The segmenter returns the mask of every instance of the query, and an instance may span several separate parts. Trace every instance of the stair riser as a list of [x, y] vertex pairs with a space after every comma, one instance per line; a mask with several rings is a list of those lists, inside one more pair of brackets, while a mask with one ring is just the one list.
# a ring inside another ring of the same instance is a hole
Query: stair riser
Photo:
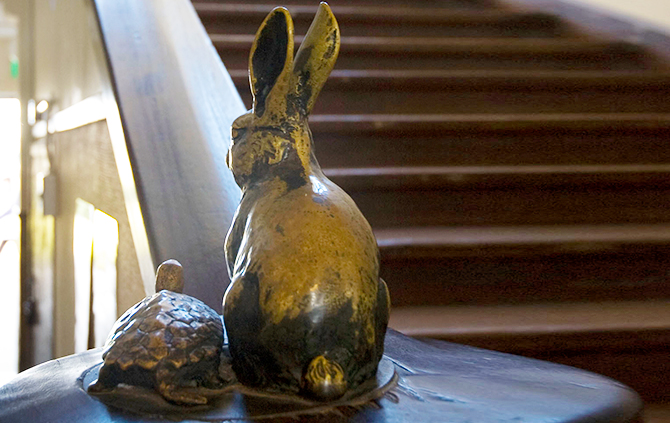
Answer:
[[[549, 53], [545, 54], [512, 54], [508, 53], [490, 54], [482, 54], [468, 53], [458, 54], [436, 52], [432, 53], [408, 52], [399, 53], [366, 51], [362, 52], [350, 51], [343, 44], [335, 69], [504, 69], [527, 69], [531, 67], [536, 70], [546, 69], [561, 70], [573, 69], [584, 70], [629, 70], [655, 68], [655, 64], [637, 54], [575, 54], [568, 50], [560, 54]], [[214, 42], [216, 47], [227, 69], [245, 70], [248, 66], [248, 56], [251, 45], [231, 47]]]
[[[383, 23], [375, 22], [352, 21], [338, 17], [338, 22], [343, 32], [343, 36], [377, 36], [410, 37], [515, 37], [523, 36], [541, 38], [558, 36], [562, 32], [556, 25], [544, 20], [528, 19], [524, 21], [511, 19], [494, 22], [466, 22], [462, 24], [444, 23], [435, 23], [427, 25], [422, 23], [387, 22]], [[232, 13], [224, 15], [201, 14], [201, 18], [208, 32], [222, 34], [247, 34], [254, 33], [264, 18], [255, 16], [241, 16]], [[311, 22], [313, 16], [307, 17], [300, 15], [294, 18], [295, 34], [305, 34]]]
[[627, 300], [670, 298], [670, 255], [666, 252], [655, 253], [651, 247], [647, 254], [616, 255], [576, 254], [557, 254], [540, 257], [488, 257], [484, 249], [478, 256], [426, 259], [398, 259], [387, 257], [382, 248], [381, 276], [388, 284], [393, 305], [397, 307], [414, 306], [473, 304], [514, 304], [547, 301], [551, 302]]
[[540, 189], [529, 187], [517, 189], [479, 189], [465, 185], [463, 190], [390, 190], [356, 191], [343, 187], [352, 197], [373, 227], [427, 226], [478, 225], [527, 225], [625, 223], [655, 223], [670, 221], [670, 189], [660, 189], [644, 188], [624, 190], [620, 189], [581, 189], [568, 187], [549, 189]]
[[[418, 114], [452, 113], [457, 114], [520, 113], [551, 113], [559, 111], [563, 113], [640, 113], [649, 111], [660, 112], [670, 112], [670, 87], [659, 87], [655, 89], [642, 89], [620, 91], [613, 96], [612, 90], [568, 90], [556, 89], [551, 91], [511, 90], [497, 91], [451, 90], [432, 87], [398, 90], [381, 84], [377, 87], [363, 87], [359, 90], [353, 89], [338, 89], [337, 85], [329, 89], [327, 85], [314, 108], [313, 114], [400, 114], [409, 111]], [[251, 97], [247, 84], [238, 86], [247, 107], [251, 106]]]
[[446, 132], [439, 134], [422, 134], [419, 126], [408, 126], [397, 134], [356, 133], [352, 134], [335, 134], [319, 131], [317, 125], [313, 125], [316, 155], [323, 168], [352, 167], [417, 166], [476, 166], [499, 165], [556, 165], [670, 163], [670, 131], [634, 131], [628, 132], [556, 131], [552, 133], [531, 131], [522, 131], [501, 133], [472, 131]]
[[[406, 0], [393, 0], [362, 2], [359, 0], [331, 0], [327, 3], [332, 7], [343, 6], [387, 6], [391, 5], [419, 7], [431, 7], [462, 8], [473, 9], [494, 7], [495, 0], [421, 0], [421, 2], [409, 2]], [[240, 2], [246, 4], [258, 4], [269, 5], [273, 7], [279, 4], [270, 0], [245, 0]], [[283, 0], [280, 4], [287, 5], [296, 5], [315, 4], [305, 0]], [[194, 4], [203, 3], [235, 3], [230, 0], [192, 0]]]

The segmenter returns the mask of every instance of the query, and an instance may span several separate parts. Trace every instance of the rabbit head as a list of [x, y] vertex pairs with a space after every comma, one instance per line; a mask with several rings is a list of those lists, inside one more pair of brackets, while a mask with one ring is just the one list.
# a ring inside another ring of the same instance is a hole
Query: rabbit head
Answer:
[[257, 32], [249, 57], [249, 77], [253, 100], [252, 110], [236, 119], [232, 125], [232, 144], [227, 157], [227, 163], [240, 187], [245, 188], [251, 183], [261, 181], [279, 174], [290, 174], [294, 179], [300, 174], [304, 180], [318, 165], [312, 155], [312, 136], [307, 124], [307, 118], [336, 61], [339, 50], [340, 38], [338, 25], [328, 5], [322, 2], [314, 19], [294, 59], [293, 21], [287, 9], [280, 7], [274, 9], [265, 19]]

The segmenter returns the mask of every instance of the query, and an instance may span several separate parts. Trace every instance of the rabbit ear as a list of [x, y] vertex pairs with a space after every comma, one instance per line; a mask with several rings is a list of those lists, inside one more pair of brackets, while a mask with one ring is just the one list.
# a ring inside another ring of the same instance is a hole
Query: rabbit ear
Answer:
[[250, 84], [253, 97], [253, 109], [256, 116], [262, 117], [266, 109], [274, 108], [279, 105], [279, 110], [285, 110], [285, 106], [281, 107], [285, 102], [292, 67], [294, 46], [293, 37], [293, 22], [288, 10], [282, 7], [278, 7], [271, 11], [265, 19], [258, 30], [251, 51], [249, 61], [249, 70]]
[[292, 91], [289, 95], [289, 107], [296, 107], [298, 112], [304, 117], [310, 113], [317, 98], [335, 64], [339, 52], [340, 42], [340, 32], [336, 19], [327, 3], [322, 2], [310, 27], [298, 51], [294, 62], [293, 73], [290, 84]]

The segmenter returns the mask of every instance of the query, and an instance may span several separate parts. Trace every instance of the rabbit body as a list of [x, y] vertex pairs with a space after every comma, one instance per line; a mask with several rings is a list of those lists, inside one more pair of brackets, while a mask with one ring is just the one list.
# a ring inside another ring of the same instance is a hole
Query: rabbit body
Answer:
[[307, 116], [334, 63], [339, 45], [339, 28], [328, 7], [323, 2], [293, 64], [292, 22], [287, 10], [279, 7], [270, 13], [257, 33], [250, 60], [250, 77], [254, 99], [254, 109], [233, 123], [233, 144], [229, 152], [228, 163], [244, 193], [226, 241], [226, 257], [232, 281], [224, 297], [224, 318], [235, 372], [242, 383], [280, 391], [297, 392], [322, 400], [335, 399], [375, 375], [378, 363], [382, 356], [390, 303], [386, 285], [379, 277], [379, 251], [370, 226], [351, 198], [323, 175], [312, 151], [312, 137], [307, 124]]

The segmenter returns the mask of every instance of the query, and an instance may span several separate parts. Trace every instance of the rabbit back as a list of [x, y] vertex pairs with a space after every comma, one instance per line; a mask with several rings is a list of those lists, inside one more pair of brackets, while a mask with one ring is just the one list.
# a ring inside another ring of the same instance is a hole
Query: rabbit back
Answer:
[[306, 307], [316, 306], [317, 298], [308, 305], [303, 298], [313, 295], [318, 285], [323, 305], [337, 304], [350, 298], [356, 310], [360, 302], [363, 313], [369, 306], [361, 299], [374, 297], [379, 269], [378, 249], [371, 228], [350, 197], [330, 181], [317, 183], [321, 186], [315, 189], [309, 184], [276, 197], [266, 193], [258, 198], [244, 198], [240, 207], [242, 218], [229, 235], [229, 248], [237, 252], [232, 269], [233, 281], [242, 273], [263, 274], [261, 285], [262, 307], [266, 316], [277, 322], [286, 317], [294, 317]]

